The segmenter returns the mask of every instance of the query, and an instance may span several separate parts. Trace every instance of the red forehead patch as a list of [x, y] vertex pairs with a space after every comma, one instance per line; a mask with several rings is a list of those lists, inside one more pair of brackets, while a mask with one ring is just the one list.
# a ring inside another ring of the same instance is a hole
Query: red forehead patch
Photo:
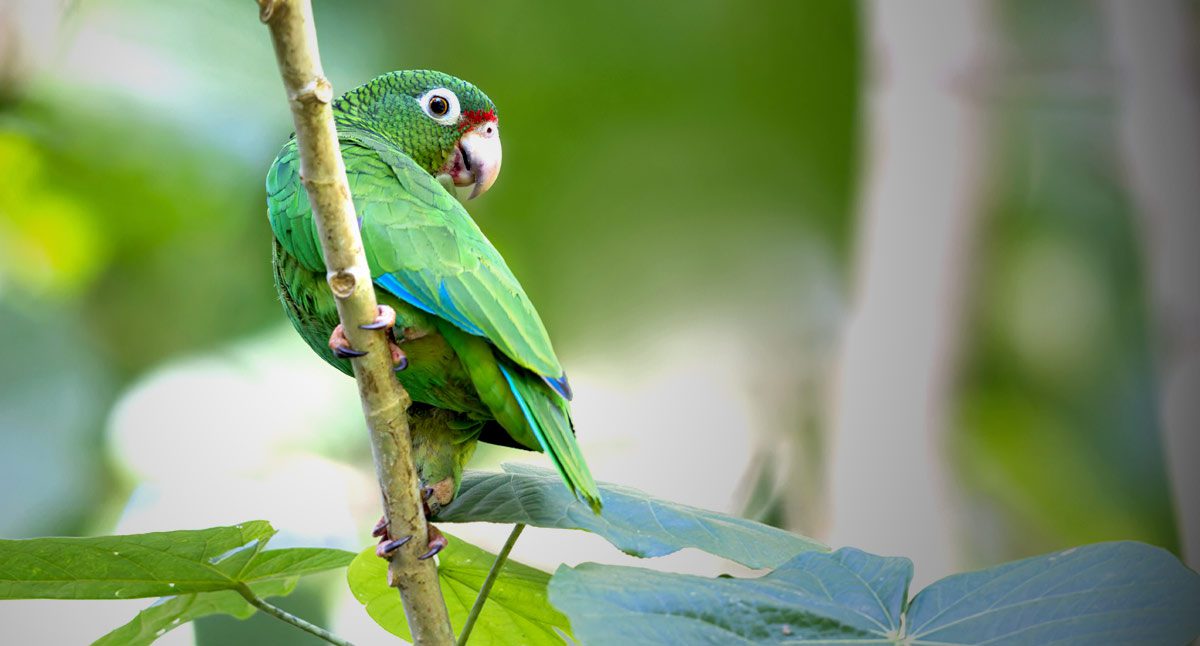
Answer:
[[464, 130], [485, 122], [493, 122], [497, 120], [494, 109], [490, 110], [468, 110], [463, 112], [459, 127]]

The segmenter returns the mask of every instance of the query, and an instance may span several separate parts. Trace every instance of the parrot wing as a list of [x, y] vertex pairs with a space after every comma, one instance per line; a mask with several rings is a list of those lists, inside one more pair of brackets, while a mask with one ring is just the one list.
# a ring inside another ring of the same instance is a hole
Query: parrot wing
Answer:
[[508, 358], [542, 377], [560, 396], [572, 398], [568, 383], [538, 313], [507, 265], [458, 201], [443, 188], [440, 183], [406, 157], [389, 161], [393, 171], [387, 178], [361, 178], [351, 192], [362, 201], [362, 234], [376, 284], [412, 305], [447, 320], [465, 332], [488, 339]]
[[[408, 157], [368, 140], [357, 145], [342, 144], [348, 179], [359, 219], [366, 254], [375, 284], [414, 306], [450, 322], [465, 332], [486, 338], [508, 358], [540, 376], [559, 394], [569, 400], [573, 394], [538, 313], [509, 268], [459, 202], [432, 177]], [[278, 158], [267, 177], [269, 211], [274, 232], [287, 251], [315, 272], [325, 270], [319, 243], [311, 222], [311, 210], [299, 180], [299, 163], [292, 140]]]

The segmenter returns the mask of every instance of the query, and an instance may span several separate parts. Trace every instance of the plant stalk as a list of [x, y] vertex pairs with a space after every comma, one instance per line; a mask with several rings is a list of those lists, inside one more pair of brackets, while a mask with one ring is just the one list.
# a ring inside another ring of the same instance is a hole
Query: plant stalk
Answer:
[[364, 356], [351, 360], [370, 437], [390, 538], [418, 537], [396, 550], [389, 567], [389, 583], [398, 588], [416, 644], [447, 646], [455, 641], [433, 561], [415, 558], [426, 551], [427, 526], [418, 491], [418, 481], [412, 459], [407, 410], [412, 401], [394, 376], [385, 332], [360, 329], [376, 317], [377, 303], [341, 155], [331, 105], [334, 94], [320, 64], [316, 34], [309, 0], [258, 0], [261, 19], [269, 29], [294, 122], [301, 164], [301, 176], [310, 201], [328, 273], [327, 277], [347, 339], [354, 348], [367, 352]]
[[350, 642], [335, 635], [328, 631], [267, 602], [258, 596], [244, 583], [240, 583], [235, 590], [249, 603], [261, 611], [312, 634], [321, 639], [337, 646], [354, 646]]
[[457, 646], [465, 646], [490, 592], [517, 539], [525, 527], [524, 523], [516, 523], [513, 529], [501, 550], [498, 554], [488, 573], [463, 627], [458, 638]]

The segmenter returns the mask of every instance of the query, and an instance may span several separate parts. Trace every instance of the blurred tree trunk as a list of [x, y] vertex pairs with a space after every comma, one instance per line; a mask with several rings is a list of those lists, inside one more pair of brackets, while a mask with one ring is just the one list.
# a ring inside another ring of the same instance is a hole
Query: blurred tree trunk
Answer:
[[957, 561], [944, 447], [954, 361], [963, 314], [962, 295], [982, 193], [986, 137], [982, 111], [967, 94], [968, 81], [977, 73], [990, 23], [987, 3], [928, 0], [899, 3], [880, 1], [868, 3], [868, 28], [873, 56], [867, 130], [866, 170], [859, 216], [854, 301], [845, 334], [834, 395], [830, 473], [830, 540], [833, 545], [851, 544], [878, 553], [910, 556], [916, 562], [919, 581], [930, 581], [954, 571]]
[[1197, 60], [1195, 3], [1174, 0], [1140, 3], [1109, 0], [1107, 13], [1119, 83], [1120, 133], [1126, 168], [1141, 217], [1143, 255], [1148, 268], [1149, 292], [1156, 330], [1159, 405], [1168, 469], [1173, 488], [1184, 559], [1191, 568], [1200, 568], [1200, 473], [1196, 460], [1200, 455], [1200, 294], [1195, 282], [1200, 275], [1200, 99], [1200, 65]]

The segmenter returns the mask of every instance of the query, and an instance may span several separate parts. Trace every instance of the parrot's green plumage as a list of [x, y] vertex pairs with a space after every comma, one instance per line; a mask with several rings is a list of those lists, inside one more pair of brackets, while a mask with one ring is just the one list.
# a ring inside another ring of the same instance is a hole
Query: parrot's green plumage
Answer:
[[[388, 73], [339, 97], [333, 107], [349, 183], [378, 300], [398, 313], [394, 333], [408, 359], [408, 367], [396, 374], [415, 402], [411, 411], [414, 453], [422, 485], [434, 487], [434, 509], [446, 504], [456, 494], [464, 465], [478, 440], [546, 452], [569, 488], [599, 512], [600, 495], [577, 444], [567, 403], [572, 393], [538, 314], [504, 261], [456, 199], [436, 178], [447, 174], [457, 184], [475, 183], [475, 195], [489, 187], [499, 170], [499, 135], [494, 104], [472, 84], [431, 70]], [[268, 211], [274, 238], [275, 282], [289, 318], [308, 344], [329, 363], [350, 374], [349, 360], [338, 358], [327, 343], [339, 319], [325, 280], [325, 268], [307, 197], [300, 180], [296, 141], [284, 145], [267, 175]]]

